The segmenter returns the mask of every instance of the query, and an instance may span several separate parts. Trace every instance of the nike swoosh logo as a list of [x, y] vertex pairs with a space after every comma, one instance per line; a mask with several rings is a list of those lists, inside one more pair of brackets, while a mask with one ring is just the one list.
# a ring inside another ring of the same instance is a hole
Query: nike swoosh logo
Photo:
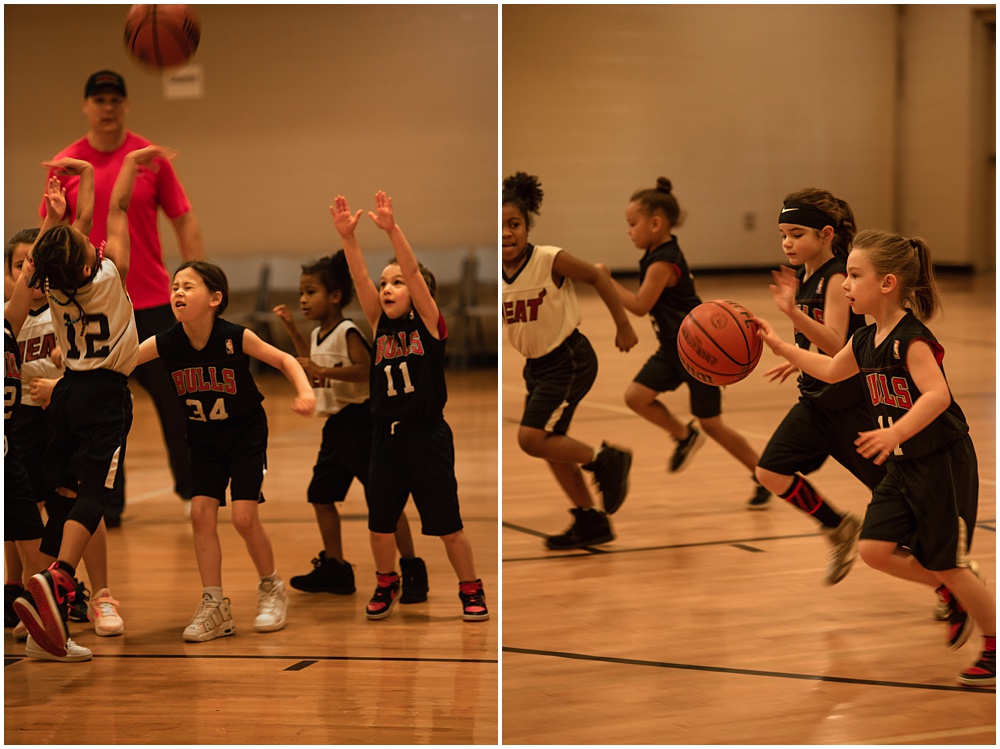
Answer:
[[783, 208], [781, 212], [782, 214], [786, 212], [796, 210], [796, 208]]

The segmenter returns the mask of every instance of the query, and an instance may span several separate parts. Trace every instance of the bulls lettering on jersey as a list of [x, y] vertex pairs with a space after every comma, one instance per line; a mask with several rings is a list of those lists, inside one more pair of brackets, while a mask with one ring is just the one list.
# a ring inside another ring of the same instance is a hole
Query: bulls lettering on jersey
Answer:
[[447, 331], [443, 317], [439, 317], [438, 329], [440, 338], [434, 338], [418, 314], [412, 313], [394, 321], [382, 313], [376, 327], [375, 354], [372, 360], [369, 382], [373, 417], [377, 420], [407, 422], [420, 421], [441, 417], [447, 398], [447, 393], [444, 372], [444, 353]]

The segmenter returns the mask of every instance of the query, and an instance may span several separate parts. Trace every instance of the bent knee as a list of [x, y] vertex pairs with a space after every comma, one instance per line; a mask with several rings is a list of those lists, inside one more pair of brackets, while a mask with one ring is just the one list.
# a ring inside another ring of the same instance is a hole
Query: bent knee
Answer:
[[522, 427], [518, 432], [517, 438], [520, 449], [531, 457], [541, 457], [542, 449], [546, 436], [546, 431], [533, 428]]
[[887, 568], [894, 553], [897, 547], [896, 543], [867, 539], [859, 540], [858, 549], [858, 553], [862, 560], [870, 567], [881, 570]]

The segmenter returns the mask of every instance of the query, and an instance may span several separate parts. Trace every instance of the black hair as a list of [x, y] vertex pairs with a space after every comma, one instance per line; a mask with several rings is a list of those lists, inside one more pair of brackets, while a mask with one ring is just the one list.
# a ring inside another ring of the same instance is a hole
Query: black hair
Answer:
[[[80, 320], [86, 321], [86, 314], [75, 297], [78, 290], [93, 278], [85, 276], [84, 271], [86, 264], [86, 251], [89, 241], [82, 233], [66, 225], [58, 225], [51, 228], [40, 237], [34, 247], [32, 258], [34, 274], [29, 282], [29, 287], [41, 289], [52, 301], [61, 306], [67, 306], [72, 302], [80, 312]], [[53, 295], [54, 289], [66, 295], [67, 299], [64, 303]]]
[[834, 255], [841, 259], [846, 260], [851, 248], [852, 241], [857, 230], [854, 214], [850, 206], [847, 202], [832, 195], [829, 191], [818, 188], [806, 188], [791, 193], [786, 196], [783, 203], [797, 202], [812, 206], [827, 214], [836, 223], [833, 227], [834, 235], [831, 248]]
[[329, 294], [336, 291], [341, 291], [341, 299], [340, 303], [343, 308], [353, 300], [353, 286], [346, 257], [342, 249], [333, 255], [324, 257], [318, 261], [302, 264], [302, 275], [316, 275]]
[[630, 198], [630, 202], [639, 202], [642, 206], [644, 211], [649, 215], [659, 212], [663, 214], [672, 228], [678, 227], [684, 222], [678, 202], [672, 191], [672, 182], [667, 178], [659, 176], [655, 187], [637, 190]]
[[32, 228], [22, 229], [11, 236], [6, 245], [5, 252], [5, 263], [8, 274], [12, 275], [13, 269], [12, 265], [13, 259], [13, 254], [15, 247], [21, 244], [33, 245], [38, 237], [40, 230], [37, 226]]
[[227, 277], [221, 267], [212, 263], [201, 260], [192, 260], [182, 264], [174, 271], [174, 278], [182, 270], [190, 268], [200, 275], [211, 293], [219, 292], [223, 295], [221, 301], [215, 311], [216, 317], [220, 316], [225, 310], [228, 305], [229, 290]]
[[541, 188], [541, 184], [537, 177], [523, 172], [516, 172], [515, 174], [504, 179], [502, 186], [502, 205], [513, 205], [521, 212], [525, 219], [528, 229], [532, 229], [533, 221], [532, 214], [537, 217], [544, 193]]

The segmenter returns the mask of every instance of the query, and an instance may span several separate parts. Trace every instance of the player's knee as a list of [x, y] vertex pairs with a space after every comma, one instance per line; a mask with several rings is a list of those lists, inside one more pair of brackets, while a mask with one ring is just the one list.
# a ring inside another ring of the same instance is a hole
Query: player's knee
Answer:
[[638, 413], [650, 405], [657, 395], [648, 389], [633, 382], [626, 389], [624, 393], [624, 400], [627, 406], [632, 410]]
[[238, 513], [234, 511], [232, 517], [232, 521], [234, 528], [241, 537], [246, 537], [252, 534], [260, 524], [259, 517], [256, 513]]
[[544, 441], [545, 434], [541, 430], [521, 428], [518, 433], [518, 444], [522, 451], [533, 457], [541, 457], [542, 445]]
[[862, 560], [870, 567], [877, 570], [881, 570], [888, 567], [893, 553], [895, 549], [895, 545], [890, 543], [871, 540], [861, 540], [858, 545], [858, 553]]

